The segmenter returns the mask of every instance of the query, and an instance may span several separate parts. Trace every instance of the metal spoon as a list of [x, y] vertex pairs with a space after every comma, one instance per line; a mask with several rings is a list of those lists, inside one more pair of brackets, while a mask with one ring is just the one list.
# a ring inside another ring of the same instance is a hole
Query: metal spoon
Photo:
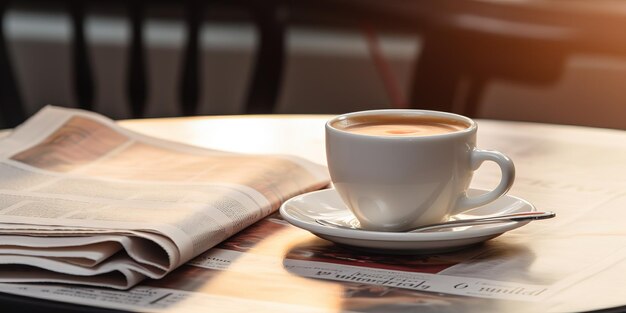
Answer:
[[[545, 212], [521, 212], [495, 216], [476, 218], [455, 220], [434, 224], [425, 225], [399, 232], [418, 232], [429, 231], [453, 227], [478, 225], [487, 224], [507, 222], [515, 222], [546, 219], [552, 218], [557, 215], [553, 212], [547, 211]], [[316, 222], [321, 225], [344, 229], [367, 231], [367, 230], [352, 226], [345, 225], [332, 221], [320, 219], [315, 219]]]

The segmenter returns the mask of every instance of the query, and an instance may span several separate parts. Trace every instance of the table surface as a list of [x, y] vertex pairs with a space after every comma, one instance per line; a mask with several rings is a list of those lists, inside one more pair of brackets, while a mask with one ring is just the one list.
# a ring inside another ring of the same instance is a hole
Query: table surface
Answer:
[[[553, 312], [594, 310], [626, 306], [626, 257], [626, 231], [620, 228], [621, 219], [626, 216], [623, 209], [626, 205], [626, 131], [569, 126], [483, 120], [478, 120], [478, 147], [502, 151], [512, 157], [517, 169], [516, 182], [509, 193], [527, 199], [541, 209], [556, 211], [558, 217], [553, 220], [533, 223], [493, 240], [498, 244], [506, 244], [507, 240], [527, 233], [553, 231], [555, 239], [562, 243], [562, 253], [577, 259], [589, 259], [593, 266], [581, 270], [593, 272], [593, 275], [572, 275], [571, 281], [574, 285], [545, 300], [533, 309]], [[153, 136], [208, 148], [248, 153], [269, 153], [294, 154], [319, 163], [325, 163], [323, 123], [331, 116], [323, 115], [272, 115], [268, 116], [235, 116], [153, 119], [120, 121], [121, 126]], [[521, 258], [532, 256], [525, 265], [531, 271], [545, 271], [546, 275], [568, 268], [568, 264], [545, 264], [529, 241], [526, 254], [515, 256]], [[477, 171], [472, 186], [480, 188], [493, 187], [500, 177], [496, 166], [486, 164]], [[311, 287], [309, 297], [318, 304], [331, 301], [336, 295], [330, 291], [333, 285], [329, 283], [318, 286], [315, 280], [305, 280]], [[581, 234], [585, 233], [585, 240], [568, 239], [559, 229], [580, 221], [581, 217], [595, 227], [579, 229]], [[607, 249], [617, 249], [607, 258], [598, 253], [585, 251], [603, 251], [603, 245], [613, 244], [621, 234], [623, 247], [606, 246]], [[514, 302], [495, 309], [510, 311], [525, 311], [523, 302]], [[468, 301], [466, 311], [481, 311], [484, 307], [473, 307], [472, 301]], [[289, 298], [291, 290], [280, 290], [282, 297]], [[257, 287], [253, 278], [249, 288]], [[298, 233], [309, 238], [313, 235]], [[602, 269], [590, 271], [598, 266]]]
[[[507, 154], [514, 160], [517, 171], [516, 182], [509, 193], [529, 200], [539, 208], [554, 211], [560, 216], [553, 224], [565, 223], [574, 215], [591, 213], [592, 208], [597, 215], [606, 212], [606, 220], [595, 216], [599, 223], [611, 221], [611, 214], [626, 214], [613, 212], [626, 207], [626, 131], [570, 126], [484, 120], [479, 120], [478, 147], [498, 150]], [[323, 125], [330, 116], [287, 116], [261, 116], [159, 119], [127, 121], [121, 124], [136, 131], [171, 140], [183, 140], [191, 144], [217, 149], [249, 153], [278, 153], [295, 154], [319, 163], [325, 163], [324, 136]], [[591, 310], [626, 305], [626, 289], [618, 286], [626, 281], [626, 262], [618, 260], [613, 268], [584, 279], [576, 287], [565, 290], [550, 306], [550, 311]], [[486, 163], [475, 175], [473, 186], [487, 188], [494, 186], [499, 176], [497, 168]], [[593, 301], [589, 299], [589, 292], [593, 292]], [[575, 247], [570, 247], [579, 251], [585, 251]]]

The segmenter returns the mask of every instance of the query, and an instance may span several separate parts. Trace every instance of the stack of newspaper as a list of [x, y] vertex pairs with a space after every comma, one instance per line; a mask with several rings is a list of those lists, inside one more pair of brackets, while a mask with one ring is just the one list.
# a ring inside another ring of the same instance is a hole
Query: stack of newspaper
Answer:
[[187, 261], [276, 210], [281, 202], [294, 195], [325, 186], [329, 181], [324, 167], [290, 156], [245, 155], [204, 149], [144, 136], [119, 127], [109, 119], [93, 113], [54, 107], [46, 107], [6, 137], [0, 140], [0, 282], [63, 282], [125, 289], [133, 286], [147, 277], [160, 278]]

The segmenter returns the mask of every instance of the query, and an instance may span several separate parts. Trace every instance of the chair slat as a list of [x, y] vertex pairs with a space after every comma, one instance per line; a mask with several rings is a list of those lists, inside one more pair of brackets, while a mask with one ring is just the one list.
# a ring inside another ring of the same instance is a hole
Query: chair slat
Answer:
[[85, 13], [83, 1], [76, 0], [70, 2], [70, 9], [73, 32], [73, 43], [72, 47], [74, 67], [73, 69], [74, 77], [73, 75], [76, 96], [79, 107], [88, 110], [93, 110], [94, 98], [94, 85], [90, 60], [88, 55], [88, 51], [85, 36]]
[[286, 55], [285, 24], [280, 7], [272, 6], [266, 4], [257, 6], [251, 5], [252, 11], [259, 34], [259, 45], [256, 53], [254, 69], [251, 77], [245, 109], [247, 113], [258, 114], [273, 113], [279, 95], [279, 91], [282, 83], [283, 69]]
[[188, 0], [186, 4], [186, 18], [187, 38], [183, 62], [182, 77], [179, 88], [180, 92], [181, 111], [185, 115], [196, 115], [197, 111], [199, 96], [200, 76], [199, 69], [201, 65], [199, 55], [199, 31], [203, 16], [202, 11], [203, 7], [202, 2], [194, 0]]
[[148, 85], [146, 71], [145, 45], [143, 36], [144, 12], [142, 1], [139, 0], [129, 1], [129, 12], [131, 27], [131, 43], [130, 50], [128, 80], [127, 84], [128, 88], [128, 94], [132, 117], [137, 118], [144, 116], [146, 109], [147, 91]]
[[15, 78], [6, 42], [5, 33], [5, 26], [4, 19], [7, 3], [6, 1], [0, 1], [0, 115], [0, 128], [5, 128], [14, 127], [26, 119], [26, 115], [22, 100], [18, 88], [16, 78]]

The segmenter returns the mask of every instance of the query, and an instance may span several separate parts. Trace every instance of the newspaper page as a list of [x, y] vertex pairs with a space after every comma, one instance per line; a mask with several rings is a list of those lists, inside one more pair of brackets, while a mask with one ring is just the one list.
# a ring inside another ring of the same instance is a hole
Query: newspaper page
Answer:
[[160, 278], [187, 261], [276, 210], [283, 201], [294, 195], [323, 187], [329, 183], [325, 168], [299, 158], [287, 156], [249, 155], [208, 150], [152, 138], [125, 130], [106, 118], [89, 112], [47, 106], [0, 142], [0, 282], [63, 282], [126, 289], [147, 278]]

